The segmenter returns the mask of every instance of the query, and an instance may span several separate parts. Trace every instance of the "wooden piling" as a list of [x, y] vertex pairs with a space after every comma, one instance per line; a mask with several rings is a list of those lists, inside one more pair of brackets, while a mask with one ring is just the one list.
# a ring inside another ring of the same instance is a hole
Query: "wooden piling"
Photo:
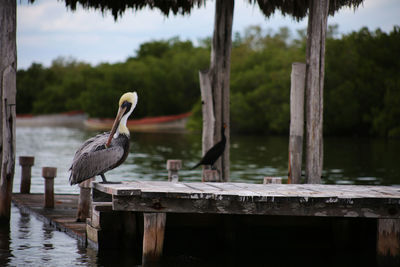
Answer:
[[182, 166], [182, 161], [180, 160], [167, 160], [168, 179], [168, 181], [173, 182], [177, 182], [179, 181], [179, 177], [178, 172], [181, 168]]
[[[200, 86], [202, 98], [203, 109], [203, 145], [202, 147], [203, 155], [215, 144], [221, 140], [221, 128], [223, 124], [230, 125], [230, 111], [229, 106], [230, 100], [230, 62], [232, 41], [231, 41], [234, 5], [234, 0], [228, 0], [224, 1], [215, 1], [215, 10], [214, 31], [211, 46], [211, 57], [209, 70], [199, 71]], [[220, 172], [220, 179], [225, 182], [229, 181], [229, 176], [230, 138], [230, 127], [225, 128], [226, 146], [224, 152], [214, 165]]]
[[30, 193], [31, 181], [31, 168], [34, 164], [34, 157], [28, 156], [20, 156], [19, 159], [19, 163], [21, 167], [21, 176], [20, 193], [23, 194], [28, 194]]
[[54, 208], [54, 178], [56, 177], [57, 173], [57, 168], [51, 167], [43, 167], [42, 170], [42, 175], [45, 180], [45, 202], [44, 207], [47, 208]]
[[86, 221], [87, 220], [85, 219], [90, 217], [91, 196], [91, 183], [94, 179], [95, 178], [91, 178], [79, 184], [80, 190], [78, 205], [78, 208], [76, 218], [77, 216], [76, 221], [78, 222], [82, 222]]
[[377, 256], [378, 266], [400, 266], [400, 219], [378, 219], [378, 223], [377, 240]]
[[292, 64], [291, 82], [290, 105], [290, 132], [289, 143], [288, 176], [288, 183], [293, 183], [297, 184], [300, 183], [301, 176], [302, 156], [303, 145], [304, 119], [304, 90], [305, 84], [306, 64], [296, 62]]
[[143, 266], [147, 266], [152, 265], [160, 261], [162, 254], [164, 238], [165, 227], [166, 221], [166, 213], [144, 213], [144, 224], [143, 245], [143, 249], [142, 262]]
[[16, 14], [17, 6], [16, 1], [8, 0], [6, 1], [1, 1], [0, 8], [0, 19], [1, 23], [0, 32], [0, 71], [1, 75], [0, 90], [0, 176], [0, 223], [4, 221], [5, 225], [9, 223], [11, 207], [11, 200], [14, 176], [15, 166], [16, 136], [15, 132], [16, 118], [16, 74], [17, 68], [16, 29]]
[[263, 184], [282, 184], [282, 178], [280, 177], [264, 177]]
[[306, 162], [305, 167], [307, 183], [321, 183], [321, 178], [323, 166], [323, 98], [324, 76], [325, 44], [327, 25], [327, 21], [329, 6], [329, 0], [309, 1], [309, 10], [307, 36], [306, 63], [307, 63], [306, 80]]

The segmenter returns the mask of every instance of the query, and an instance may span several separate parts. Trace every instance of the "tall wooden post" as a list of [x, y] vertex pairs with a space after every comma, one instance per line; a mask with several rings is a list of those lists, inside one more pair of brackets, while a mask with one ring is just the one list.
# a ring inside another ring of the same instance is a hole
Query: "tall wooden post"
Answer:
[[290, 104], [290, 126], [289, 149], [288, 183], [292, 183], [296, 184], [300, 183], [301, 176], [302, 156], [303, 145], [304, 119], [304, 93], [305, 81], [306, 65], [303, 63], [292, 63], [291, 83]]
[[221, 173], [222, 181], [229, 181], [230, 133], [229, 100], [230, 96], [230, 89], [229, 85], [230, 79], [230, 61], [232, 40], [231, 42], [234, 2], [234, 0], [228, 0], [226, 1], [216, 1], [214, 31], [211, 52], [211, 58], [210, 69], [199, 72], [203, 109], [203, 155], [215, 144], [221, 140], [221, 129], [224, 123], [228, 126], [225, 131], [227, 141], [225, 150], [222, 156], [214, 165]]
[[324, 75], [325, 37], [326, 39], [327, 21], [329, 6], [329, 0], [310, 0], [307, 38], [307, 43], [306, 60], [307, 64], [306, 79], [306, 169], [305, 167], [307, 183], [321, 183], [321, 179], [323, 164], [323, 97]]
[[0, 6], [0, 102], [0, 181], [0, 221], [4, 221], [9, 222], [13, 182], [15, 166], [15, 120], [16, 116], [15, 112], [16, 98], [16, 75], [17, 63], [16, 40], [16, 0], [2, 0]]

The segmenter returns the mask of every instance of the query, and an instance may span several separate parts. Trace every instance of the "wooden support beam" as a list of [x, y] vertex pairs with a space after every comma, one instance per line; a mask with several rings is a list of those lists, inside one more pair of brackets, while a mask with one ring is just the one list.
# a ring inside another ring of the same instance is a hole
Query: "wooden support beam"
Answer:
[[160, 261], [162, 255], [164, 238], [165, 227], [166, 221], [166, 213], [144, 213], [144, 222], [143, 245], [143, 249], [142, 262], [143, 266], [147, 266], [155, 264]]
[[168, 181], [173, 182], [177, 182], [179, 181], [179, 177], [178, 172], [181, 168], [182, 166], [182, 161], [180, 160], [167, 160], [168, 179]]
[[230, 61], [232, 40], [231, 42], [234, 2], [234, 0], [229, 0], [225, 1], [216, 1], [214, 31], [212, 45], [210, 68], [199, 72], [203, 109], [203, 148], [202, 146], [203, 155], [215, 144], [221, 140], [221, 129], [224, 123], [228, 126], [225, 130], [225, 135], [227, 140], [225, 150], [221, 157], [214, 165], [221, 173], [221, 178], [224, 182], [229, 180], [230, 134], [230, 119], [229, 115], [230, 111], [229, 107], [230, 91], [229, 80], [230, 82]]
[[0, 220], [8, 224], [10, 218], [11, 200], [13, 183], [15, 166], [15, 147], [16, 101], [16, 74], [17, 66], [16, 33], [16, 1], [12, 0], [3, 0], [0, 5]]
[[400, 219], [378, 219], [377, 244], [377, 260], [379, 266], [400, 266]]
[[290, 105], [290, 129], [289, 146], [288, 183], [300, 183], [301, 176], [302, 156], [303, 145], [304, 119], [304, 90], [305, 84], [306, 64], [297, 62], [292, 64], [291, 82]]
[[45, 180], [45, 200], [44, 207], [47, 208], [54, 208], [54, 178], [56, 177], [57, 173], [57, 168], [51, 167], [43, 167], [42, 170], [42, 175]]
[[329, 0], [311, 0], [309, 3], [309, 14], [307, 36], [306, 63], [307, 63], [306, 80], [306, 169], [305, 167], [307, 183], [321, 183], [321, 177], [323, 165], [323, 101], [324, 71], [325, 43], [327, 25], [327, 21], [329, 6]]
[[20, 156], [19, 159], [19, 163], [21, 167], [21, 176], [20, 193], [23, 194], [28, 194], [30, 193], [31, 181], [31, 168], [34, 164], [34, 157], [26, 156]]

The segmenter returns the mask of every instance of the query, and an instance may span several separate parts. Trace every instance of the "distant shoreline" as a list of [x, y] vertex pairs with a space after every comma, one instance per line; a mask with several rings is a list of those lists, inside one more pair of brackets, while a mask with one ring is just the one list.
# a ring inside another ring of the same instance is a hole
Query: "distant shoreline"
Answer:
[[[113, 119], [105, 118], [89, 118], [88, 115], [81, 111], [72, 111], [63, 113], [42, 115], [22, 114], [17, 114], [16, 127], [71, 127], [88, 129], [89, 130], [106, 131], [111, 129], [113, 123]], [[186, 132], [186, 124], [191, 112], [181, 114], [162, 116], [141, 118], [141, 119], [128, 120], [127, 126], [130, 130], [144, 132]]]

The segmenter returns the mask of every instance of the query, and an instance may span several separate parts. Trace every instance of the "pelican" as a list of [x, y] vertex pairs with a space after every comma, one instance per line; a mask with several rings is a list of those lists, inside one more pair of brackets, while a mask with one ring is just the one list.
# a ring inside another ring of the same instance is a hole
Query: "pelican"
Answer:
[[118, 112], [110, 132], [103, 133], [89, 139], [76, 151], [72, 164], [70, 168], [71, 174], [69, 180], [71, 185], [77, 184], [90, 178], [100, 175], [104, 183], [107, 183], [104, 173], [117, 167], [125, 161], [129, 152], [129, 144], [130, 134], [126, 124], [128, 118], [136, 106], [138, 97], [136, 92], [129, 92], [122, 95], [119, 101], [119, 107]]

